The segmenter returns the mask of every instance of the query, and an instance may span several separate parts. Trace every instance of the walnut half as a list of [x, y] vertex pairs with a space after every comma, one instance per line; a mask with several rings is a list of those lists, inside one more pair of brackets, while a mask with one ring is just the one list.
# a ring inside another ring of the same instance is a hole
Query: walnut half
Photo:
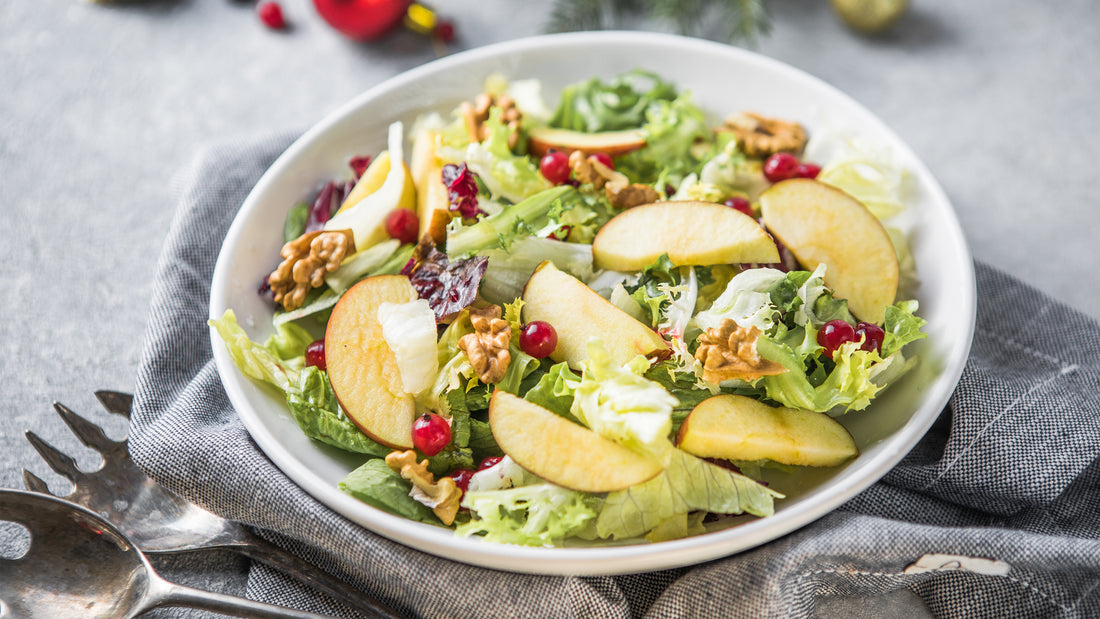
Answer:
[[514, 148], [518, 140], [520, 124], [522, 115], [514, 100], [510, 96], [504, 95], [497, 96], [487, 93], [483, 93], [475, 98], [473, 102], [463, 102], [460, 106], [460, 112], [464, 120], [470, 141], [478, 142], [482, 141], [488, 137], [488, 130], [483, 124], [489, 119], [492, 106], [499, 107], [501, 111], [500, 121], [510, 130], [508, 138], [508, 148]]
[[796, 122], [762, 116], [752, 112], [741, 112], [728, 117], [717, 130], [733, 133], [742, 152], [749, 157], [764, 158], [779, 152], [789, 152], [797, 155], [801, 153], [807, 141], [807, 135], [803, 127]]
[[432, 509], [436, 516], [446, 525], [452, 524], [459, 509], [462, 492], [451, 477], [442, 477], [437, 481], [432, 473], [427, 470], [428, 460], [417, 462], [415, 450], [393, 451], [384, 458], [388, 467], [399, 474], [413, 486], [409, 496]]
[[483, 383], [489, 384], [498, 382], [504, 377], [511, 360], [509, 349], [511, 338], [511, 327], [507, 321], [502, 318], [502, 308], [496, 304], [485, 308], [470, 310], [470, 318], [475, 331], [459, 338], [458, 347], [466, 353], [473, 368]]
[[787, 370], [778, 363], [762, 358], [757, 351], [756, 342], [763, 333], [755, 326], [741, 327], [734, 320], [726, 318], [716, 327], [708, 329], [700, 336], [695, 358], [704, 366], [703, 380], [715, 384], [730, 379], [753, 380], [762, 376], [782, 374]]
[[654, 202], [660, 199], [660, 194], [651, 186], [639, 183], [631, 183], [625, 175], [606, 166], [596, 157], [578, 150], [572, 152], [569, 157], [570, 166], [579, 181], [586, 184], [591, 184], [597, 189], [604, 189], [605, 194], [612, 206], [623, 209]]
[[274, 294], [276, 302], [282, 304], [287, 311], [291, 311], [301, 306], [308, 292], [324, 283], [324, 277], [338, 268], [345, 256], [353, 251], [354, 241], [350, 229], [336, 231], [315, 231], [306, 233], [284, 245], [280, 254], [283, 260], [273, 273], [269, 276], [269, 284]]

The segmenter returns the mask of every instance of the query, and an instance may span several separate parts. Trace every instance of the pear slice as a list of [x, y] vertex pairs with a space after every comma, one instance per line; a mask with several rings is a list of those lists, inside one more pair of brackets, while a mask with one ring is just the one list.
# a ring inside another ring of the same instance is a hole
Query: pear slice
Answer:
[[823, 413], [780, 407], [772, 407], [749, 397], [734, 395], [718, 395], [700, 402], [685, 419], [677, 433], [676, 444], [685, 451], [700, 457], [748, 461], [769, 460], [783, 464], [822, 467], [839, 465], [858, 455], [858, 449], [852, 437], [841, 423]]
[[584, 492], [600, 493], [621, 490], [656, 477], [663, 469], [659, 461], [642, 455], [603, 437], [593, 431], [526, 400], [502, 390], [496, 390], [491, 398], [489, 408], [489, 421], [492, 433], [502, 450], [523, 468], [546, 480], [563, 487]]
[[671, 201], [639, 206], [621, 212], [606, 223], [595, 236], [592, 248], [596, 268], [624, 271], [639, 271], [667, 253], [671, 261], [678, 266], [749, 263], [774, 263], [780, 260], [777, 247], [765, 230], [752, 218], [737, 210], [720, 204], [697, 201]]
[[616, 307], [575, 277], [559, 270], [549, 261], [545, 261], [537, 267], [525, 286], [522, 297], [524, 302], [522, 311], [525, 322], [544, 321], [554, 327], [558, 337], [557, 346], [549, 357], [556, 361], [564, 361], [576, 369], [588, 357], [587, 346], [590, 340], [600, 338], [614, 362], [621, 366], [639, 354], [658, 359], [666, 358], [671, 352], [662, 337], [646, 325]]
[[788, 248], [806, 269], [812, 270], [822, 263], [826, 264], [825, 283], [835, 291], [836, 297], [846, 299], [853, 314], [862, 320], [882, 324], [886, 307], [893, 304], [897, 291], [899, 275], [898, 260], [894, 246], [884, 226], [862, 203], [841, 190], [816, 180], [792, 179], [777, 183], [760, 196], [760, 203], [765, 224], [776, 239]]
[[347, 290], [333, 308], [325, 333], [325, 354], [328, 376], [337, 399], [351, 421], [370, 438], [384, 445], [398, 449], [412, 449], [412, 427], [415, 417], [415, 403], [413, 395], [405, 392], [396, 358], [383, 336], [381, 325], [378, 319], [378, 308], [383, 303], [401, 304], [416, 300], [417, 294], [407, 277], [399, 275], [380, 275], [366, 278]]
[[646, 140], [640, 131], [635, 129], [627, 130], [590, 133], [549, 127], [535, 127], [528, 132], [528, 148], [531, 154], [540, 158], [552, 150], [568, 153], [578, 150], [590, 154], [601, 152], [613, 157], [645, 147]]
[[428, 234], [436, 243], [442, 243], [446, 236], [446, 228], [451, 220], [449, 193], [442, 180], [443, 163], [437, 155], [436, 150], [439, 133], [431, 130], [418, 133], [414, 141], [410, 158], [411, 175], [416, 189], [416, 209], [420, 224], [418, 239]]

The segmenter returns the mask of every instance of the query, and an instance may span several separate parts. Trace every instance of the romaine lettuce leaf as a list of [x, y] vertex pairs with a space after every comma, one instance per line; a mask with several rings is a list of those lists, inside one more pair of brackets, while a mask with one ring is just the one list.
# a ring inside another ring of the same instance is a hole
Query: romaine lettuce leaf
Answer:
[[484, 250], [507, 246], [516, 239], [517, 235], [527, 236], [531, 230], [536, 229], [546, 223], [547, 214], [557, 200], [568, 200], [574, 195], [579, 195], [575, 189], [566, 184], [539, 192], [518, 203], [506, 207], [499, 213], [486, 217], [471, 225], [461, 225], [457, 219], [452, 222], [453, 228], [448, 231], [446, 250], [448, 255], [452, 259], [473, 254]]
[[556, 127], [585, 132], [597, 132], [639, 128], [645, 123], [647, 111], [659, 101], [672, 101], [678, 95], [675, 86], [651, 72], [638, 69], [621, 74], [605, 82], [596, 77], [564, 87], [549, 125]]
[[[671, 459], [666, 469], [655, 478], [627, 489], [608, 493], [596, 523], [598, 537], [619, 539], [643, 536], [677, 515], [700, 511], [727, 514], [748, 513], [763, 517], [773, 515], [775, 499], [783, 496], [745, 476], [693, 456], [677, 449], [673, 449]], [[667, 535], [667, 528], [662, 532]]]
[[225, 345], [228, 353], [239, 370], [250, 378], [268, 383], [280, 389], [284, 393], [293, 388], [292, 384], [297, 381], [297, 370], [285, 366], [275, 354], [252, 341], [238, 323], [233, 310], [227, 309], [221, 318], [208, 320], [208, 324], [215, 328]]
[[442, 525], [431, 509], [415, 500], [409, 494], [412, 485], [394, 471], [380, 458], [369, 460], [346, 476], [338, 485], [341, 490], [354, 497], [379, 509], [413, 520], [433, 524]]
[[693, 101], [689, 93], [683, 93], [672, 101], [662, 100], [656, 102], [646, 110], [646, 121], [641, 130], [646, 139], [645, 147], [619, 157], [616, 161], [616, 169], [625, 174], [633, 181], [662, 187], [667, 183], [677, 186], [701, 165], [696, 153], [697, 143], [713, 140], [713, 132], [707, 122], [705, 114]]
[[307, 437], [350, 452], [382, 457], [390, 453], [393, 449], [375, 442], [360, 431], [341, 410], [325, 373], [310, 365], [299, 373], [296, 388], [287, 393], [288, 406], [295, 421]]
[[561, 416], [575, 420], [570, 411], [574, 398], [574, 385], [581, 381], [581, 377], [572, 371], [564, 361], [551, 366], [547, 372], [541, 376], [539, 382], [524, 394], [524, 399], [543, 407]]

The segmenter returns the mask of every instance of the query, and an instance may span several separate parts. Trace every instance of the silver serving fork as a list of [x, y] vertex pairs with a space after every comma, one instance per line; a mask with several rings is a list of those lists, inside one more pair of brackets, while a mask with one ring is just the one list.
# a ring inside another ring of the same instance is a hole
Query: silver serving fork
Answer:
[[[285, 551], [252, 533], [242, 524], [219, 517], [172, 493], [144, 474], [129, 457], [126, 440], [115, 441], [107, 437], [99, 426], [83, 418], [56, 401], [53, 407], [76, 436], [87, 446], [103, 455], [104, 464], [98, 471], [88, 472], [80, 471], [74, 460], [29, 430], [24, 435], [52, 469], [72, 482], [74, 488], [71, 494], [62, 498], [81, 505], [102, 516], [117, 527], [144, 553], [175, 553], [211, 548], [230, 549], [281, 571], [372, 616], [395, 619], [401, 616], [381, 602], [332, 576], [295, 555]], [[97, 398], [107, 411], [129, 417], [133, 396], [119, 391], [95, 391]], [[22, 472], [25, 485], [31, 491], [52, 494], [44, 481], [24, 468]]]

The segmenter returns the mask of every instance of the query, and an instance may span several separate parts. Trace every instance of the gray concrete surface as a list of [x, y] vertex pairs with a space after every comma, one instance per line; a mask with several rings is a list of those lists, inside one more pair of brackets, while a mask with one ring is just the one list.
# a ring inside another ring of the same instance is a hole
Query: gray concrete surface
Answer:
[[[0, 378], [0, 487], [21, 487], [20, 468], [26, 466], [63, 492], [67, 483], [44, 467], [22, 436], [30, 428], [92, 467], [98, 464], [49, 410], [56, 399], [106, 426], [116, 438], [125, 432], [125, 423], [100, 411], [91, 393], [95, 388], [131, 389], [138, 364], [154, 268], [175, 204], [177, 174], [206, 143], [307, 127], [356, 94], [390, 76], [434, 58], [437, 53], [421, 39], [405, 33], [368, 46], [347, 41], [319, 20], [309, 0], [282, 0], [291, 30], [272, 33], [255, 19], [252, 3], [228, 0], [154, 0], [95, 5], [77, 0], [8, 0], [0, 3], [0, 300]], [[1094, 265], [1100, 233], [1100, 202], [1094, 189], [1100, 157], [1100, 4], [1089, 0], [1065, 0], [1055, 4], [1009, 0], [913, 0], [910, 12], [891, 35], [871, 40], [846, 31], [823, 1], [771, 0], [774, 28], [757, 50], [817, 75], [855, 97], [893, 127], [927, 163], [954, 202], [975, 257], [1012, 273], [1090, 315], [1100, 319], [1100, 278]], [[439, 0], [436, 7], [456, 18], [460, 36], [452, 51], [540, 33], [552, 4], [509, 0]], [[219, 554], [161, 562], [166, 573], [182, 582], [232, 592], [244, 586], [244, 563]]]

